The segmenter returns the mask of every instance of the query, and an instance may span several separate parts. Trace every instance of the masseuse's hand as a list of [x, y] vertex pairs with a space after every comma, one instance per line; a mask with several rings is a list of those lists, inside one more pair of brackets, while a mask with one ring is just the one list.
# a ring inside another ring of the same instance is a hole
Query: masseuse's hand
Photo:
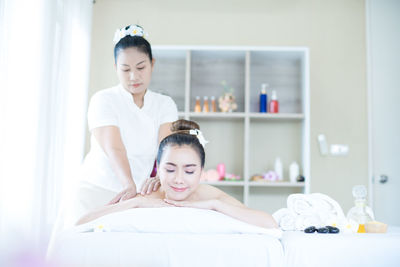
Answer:
[[147, 179], [146, 179], [142, 186], [140, 193], [143, 195], [147, 194], [151, 194], [153, 191], [157, 191], [159, 189], [160, 185], [160, 179], [157, 177], [151, 177]]
[[136, 187], [135, 185], [131, 185], [124, 190], [117, 194], [108, 204], [114, 204], [119, 202], [122, 201], [130, 199], [136, 196], [137, 192]]
[[202, 209], [208, 209], [212, 210], [215, 209], [215, 200], [194, 201], [176, 201], [168, 199], [164, 199], [164, 202], [177, 207], [188, 207]]

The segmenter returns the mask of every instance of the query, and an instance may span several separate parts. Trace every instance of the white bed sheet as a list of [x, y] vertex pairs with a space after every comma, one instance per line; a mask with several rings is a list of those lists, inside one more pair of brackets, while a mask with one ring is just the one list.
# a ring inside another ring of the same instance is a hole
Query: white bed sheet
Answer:
[[172, 266], [176, 267], [185, 266], [250, 266], [277, 267], [282, 266], [284, 260], [282, 245], [278, 239], [264, 234], [196, 234], [148, 233], [114, 232], [98, 232], [76, 233], [66, 232], [58, 237], [53, 246], [49, 256], [50, 260], [60, 266]]
[[328, 267], [333, 266], [365, 266], [400, 266], [400, 228], [390, 227], [388, 233], [382, 234], [316, 234], [307, 234], [303, 232], [295, 231], [290, 231], [284, 232], [281, 242], [283, 243], [285, 258], [284, 265], [288, 267], [295, 266], [309, 267], [320, 266]]

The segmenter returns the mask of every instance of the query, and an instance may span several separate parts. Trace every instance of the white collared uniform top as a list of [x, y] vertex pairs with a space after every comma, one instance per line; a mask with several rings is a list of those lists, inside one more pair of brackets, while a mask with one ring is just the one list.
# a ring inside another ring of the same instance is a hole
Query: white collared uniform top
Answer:
[[[173, 100], [168, 96], [163, 95], [147, 90], [144, 96], [143, 108], [139, 108], [133, 101], [133, 96], [120, 85], [111, 88], [102, 90], [93, 95], [90, 101], [88, 111], [88, 118], [89, 130], [91, 131], [95, 128], [105, 126], [115, 126], [119, 127], [123, 143], [126, 149], [132, 175], [138, 191], [144, 180], [150, 177], [152, 170], [158, 147], [158, 134], [159, 128], [163, 123], [172, 122], [178, 119], [177, 107]], [[123, 186], [113, 170], [107, 156], [95, 138], [91, 133], [91, 148], [84, 161], [83, 166], [83, 175], [82, 179], [95, 185], [117, 192], [123, 190]]]

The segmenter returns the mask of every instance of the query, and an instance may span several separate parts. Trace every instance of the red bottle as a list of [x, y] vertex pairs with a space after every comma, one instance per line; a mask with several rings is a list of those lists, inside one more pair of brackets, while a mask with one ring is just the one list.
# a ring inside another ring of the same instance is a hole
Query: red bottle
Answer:
[[269, 113], [278, 113], [279, 111], [279, 103], [277, 99], [277, 95], [275, 90], [273, 90], [271, 96], [271, 100], [269, 104]]

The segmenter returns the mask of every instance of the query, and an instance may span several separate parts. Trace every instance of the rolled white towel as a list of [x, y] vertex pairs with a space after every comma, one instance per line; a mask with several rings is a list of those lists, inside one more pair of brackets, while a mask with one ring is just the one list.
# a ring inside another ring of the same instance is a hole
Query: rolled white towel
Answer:
[[288, 196], [287, 201], [287, 208], [296, 213], [297, 214], [308, 214], [312, 212], [314, 212], [313, 204], [310, 200], [309, 195], [303, 194], [292, 194]]
[[306, 214], [301, 214], [296, 217], [295, 224], [295, 230], [302, 231], [306, 228], [310, 226], [314, 226], [319, 227], [324, 226], [323, 223], [317, 213], [313, 212], [312, 213]]
[[287, 208], [282, 208], [273, 213], [272, 215], [278, 224], [281, 229], [286, 231], [291, 230], [295, 230], [295, 223], [297, 215], [292, 211]]
[[345, 217], [342, 209], [338, 203], [327, 195], [320, 193], [314, 193], [309, 196], [316, 201], [312, 202], [315, 203], [314, 207], [319, 214], [320, 212], [322, 216], [323, 215], [321, 219], [324, 221], [329, 218], [333, 216], [336, 216], [338, 220], [342, 220], [346, 218]]

